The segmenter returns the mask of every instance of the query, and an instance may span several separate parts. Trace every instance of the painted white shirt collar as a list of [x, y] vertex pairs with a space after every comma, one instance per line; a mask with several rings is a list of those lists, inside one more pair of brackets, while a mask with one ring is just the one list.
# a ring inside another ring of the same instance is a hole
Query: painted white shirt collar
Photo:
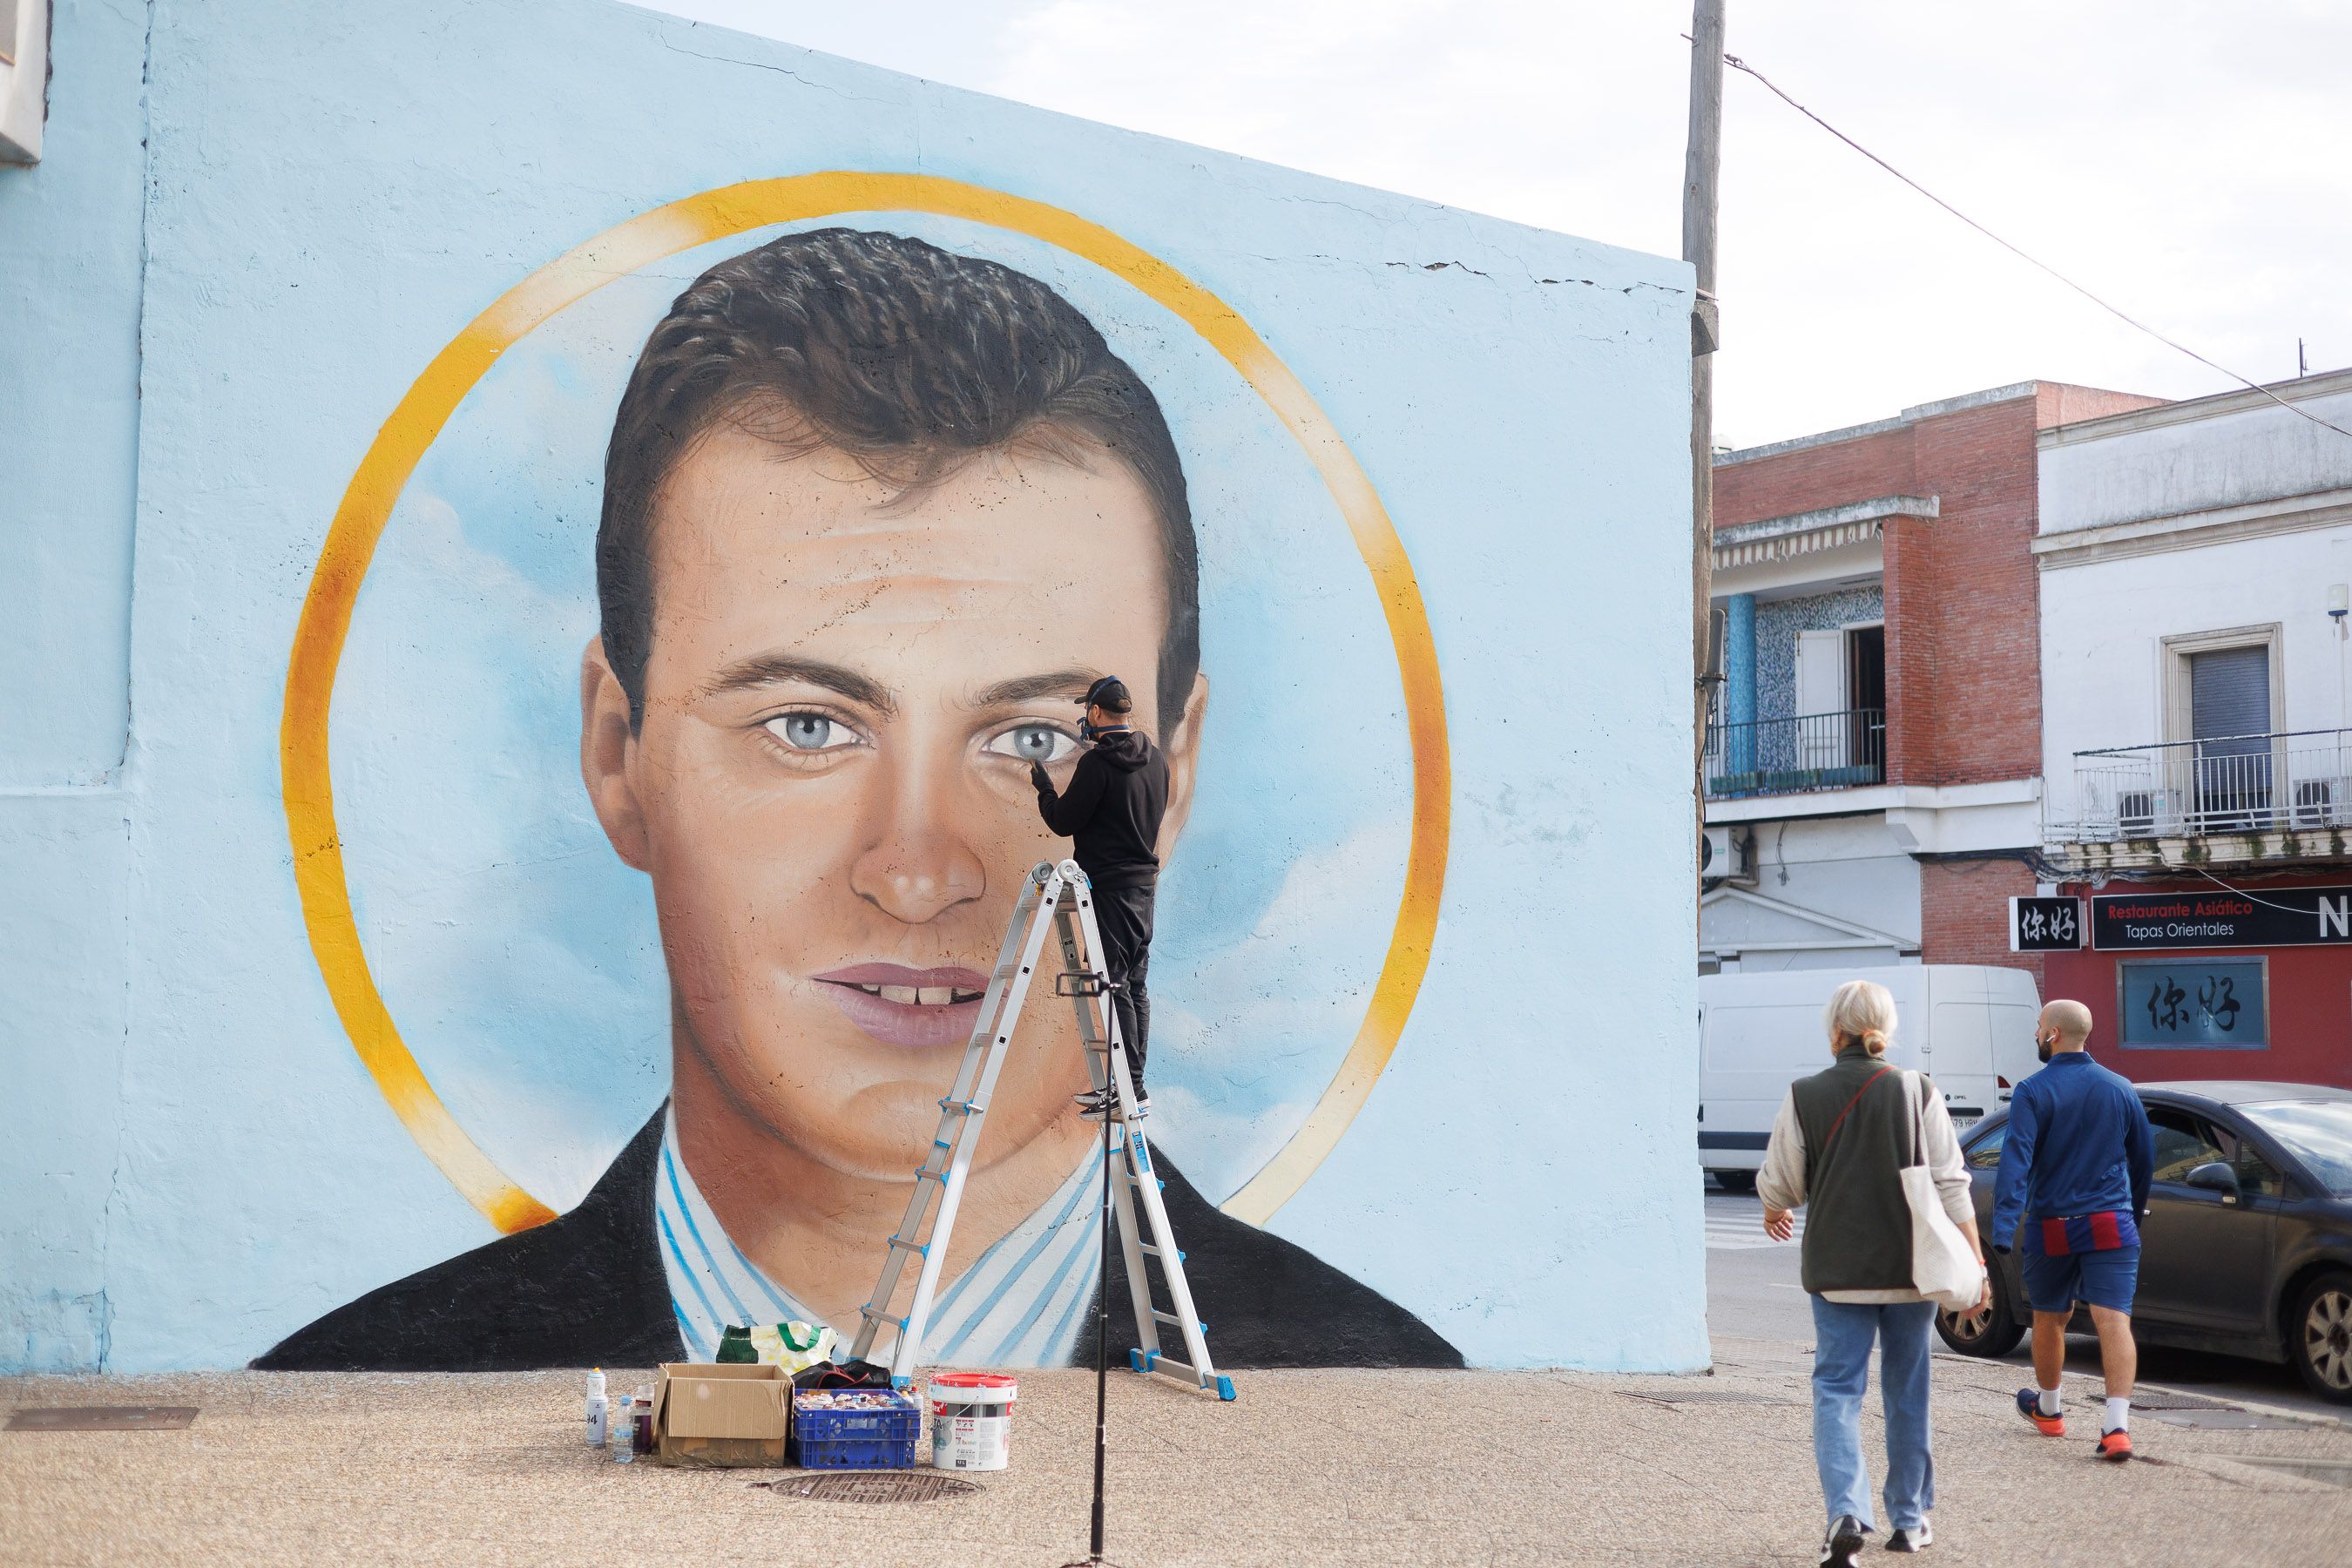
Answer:
[[[926, 1363], [1013, 1367], [1068, 1365], [1084, 1313], [1099, 1280], [1099, 1151], [1092, 1151], [1044, 1204], [939, 1291], [927, 1340]], [[679, 1150], [674, 1113], [666, 1108], [655, 1201], [656, 1224], [673, 1309], [689, 1358], [712, 1360], [725, 1325], [822, 1321], [786, 1288], [770, 1279], [730, 1239], [698, 1190]], [[845, 1351], [858, 1325], [832, 1324]], [[873, 1264], [880, 1270], [882, 1238], [877, 1237]]]

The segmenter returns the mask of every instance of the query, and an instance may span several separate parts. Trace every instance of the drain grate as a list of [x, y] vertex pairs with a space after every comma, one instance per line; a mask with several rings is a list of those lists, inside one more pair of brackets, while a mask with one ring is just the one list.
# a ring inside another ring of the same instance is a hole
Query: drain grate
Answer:
[[1675, 1405], [1685, 1404], [1748, 1404], [1779, 1405], [1791, 1405], [1797, 1401], [1777, 1395], [1727, 1390], [1692, 1390], [1668, 1393], [1637, 1393], [1619, 1391], [1623, 1396], [1658, 1405]]
[[2231, 1463], [2278, 1471], [2299, 1479], [2352, 1489], [2352, 1461], [2270, 1457], [2231, 1456]]
[[2236, 1411], [2243, 1408], [2226, 1401], [2177, 1393], [2150, 1393], [2143, 1390], [2135, 1392], [2132, 1397], [2132, 1407], [2135, 1413], [2142, 1411]]
[[198, 1406], [89, 1406], [85, 1407], [25, 1407], [17, 1409], [7, 1422], [6, 1430], [37, 1432], [144, 1431], [175, 1430], [188, 1428], [198, 1413]]
[[982, 1489], [976, 1482], [936, 1472], [898, 1470], [803, 1475], [793, 1479], [751, 1483], [782, 1495], [818, 1500], [871, 1504], [928, 1501], [965, 1495]]
[[2210, 1408], [2167, 1409], [2151, 1411], [2155, 1419], [2173, 1426], [2209, 1430], [2301, 1430], [2308, 1424], [2303, 1421], [2267, 1415], [2231, 1406], [2219, 1406]]

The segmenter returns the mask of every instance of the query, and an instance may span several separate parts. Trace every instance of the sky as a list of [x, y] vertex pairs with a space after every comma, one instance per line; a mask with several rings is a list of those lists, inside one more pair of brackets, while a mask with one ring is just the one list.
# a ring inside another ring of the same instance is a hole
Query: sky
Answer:
[[[2352, 234], [2351, 6], [2326, 0], [1728, 0], [1727, 50], [1931, 191], [2148, 325], [2257, 382], [2294, 376], [2300, 335], [2313, 372], [2352, 366]], [[887, 0], [852, 6], [799, 0], [660, 0], [646, 6], [1069, 113], [1634, 248], [1678, 255], [1689, 70], [1686, 0]], [[1904, 406], [2037, 377], [2185, 398], [2237, 384], [2141, 334], [1938, 210], [1737, 72], [1726, 72], [1716, 440], [1746, 447], [1895, 415]]]

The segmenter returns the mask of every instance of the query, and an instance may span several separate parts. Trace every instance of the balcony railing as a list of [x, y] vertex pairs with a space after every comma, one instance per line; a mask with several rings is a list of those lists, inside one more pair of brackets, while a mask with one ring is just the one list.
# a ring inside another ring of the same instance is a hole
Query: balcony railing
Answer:
[[1727, 799], [1856, 787], [1879, 784], [1885, 777], [1885, 730], [1883, 709], [1857, 709], [1844, 711], [1709, 726], [1705, 754], [1705, 793], [1708, 799]]
[[2074, 753], [2076, 821], [2053, 824], [2046, 836], [2053, 842], [2192, 837], [2352, 826], [2352, 729], [2242, 735]]

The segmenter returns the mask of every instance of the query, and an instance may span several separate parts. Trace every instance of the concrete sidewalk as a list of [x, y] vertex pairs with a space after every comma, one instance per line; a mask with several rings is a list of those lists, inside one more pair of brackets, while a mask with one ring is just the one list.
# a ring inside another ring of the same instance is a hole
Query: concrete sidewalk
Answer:
[[[1023, 1373], [1012, 1468], [969, 1498], [910, 1504], [823, 1504], [751, 1486], [790, 1473], [619, 1467], [583, 1446], [579, 1375], [226, 1374], [0, 1380], [4, 1405], [197, 1405], [203, 1412], [184, 1432], [0, 1433], [0, 1538], [10, 1563], [459, 1562], [564, 1564], [629, 1561], [834, 1564], [1059, 1563], [1085, 1556], [1093, 1410], [1089, 1373]], [[1127, 1564], [1615, 1563], [1811, 1563], [1822, 1518], [1810, 1452], [1809, 1356], [1784, 1345], [1720, 1340], [1713, 1376], [1674, 1377], [1547, 1373], [1303, 1372], [1244, 1373], [1232, 1405], [1113, 1374], [1108, 1560]], [[2117, 1468], [2090, 1458], [2093, 1383], [2068, 1388], [2078, 1433], [2062, 1443], [2037, 1436], [2011, 1409], [2014, 1369], [1937, 1357], [1936, 1559], [1953, 1563], [2326, 1563], [2352, 1558], [2352, 1487], [2310, 1476], [2352, 1477], [2352, 1427], [2331, 1422], [2229, 1430], [2168, 1425], [2145, 1411], [2133, 1422], [2145, 1460]]]

